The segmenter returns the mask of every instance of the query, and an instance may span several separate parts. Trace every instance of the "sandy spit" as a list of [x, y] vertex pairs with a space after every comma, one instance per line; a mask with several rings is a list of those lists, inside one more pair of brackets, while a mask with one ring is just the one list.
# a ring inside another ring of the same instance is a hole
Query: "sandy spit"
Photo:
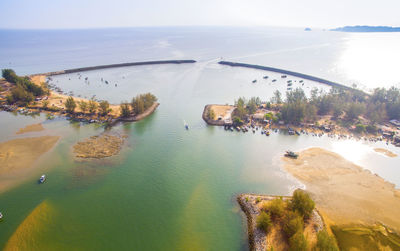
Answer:
[[327, 217], [336, 224], [344, 224], [357, 223], [370, 225], [379, 222], [393, 229], [400, 233], [400, 219], [399, 215], [400, 201], [400, 191], [396, 189], [394, 185], [347, 160], [335, 153], [319, 148], [311, 148], [301, 152], [298, 159], [283, 158], [284, 162], [284, 168], [296, 178], [305, 184], [320, 211]]

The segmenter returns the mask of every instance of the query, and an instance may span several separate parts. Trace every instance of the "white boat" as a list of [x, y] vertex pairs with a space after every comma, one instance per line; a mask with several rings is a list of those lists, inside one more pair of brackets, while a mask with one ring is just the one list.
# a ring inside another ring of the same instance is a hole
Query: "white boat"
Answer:
[[46, 175], [42, 175], [39, 180], [39, 183], [44, 183], [46, 179]]
[[3, 216], [1, 212], [0, 213], [0, 221], [3, 217]]

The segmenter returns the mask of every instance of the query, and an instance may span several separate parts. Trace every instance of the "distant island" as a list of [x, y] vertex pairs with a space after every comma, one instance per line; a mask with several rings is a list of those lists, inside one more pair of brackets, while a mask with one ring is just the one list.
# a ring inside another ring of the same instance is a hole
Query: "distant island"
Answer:
[[352, 32], [400, 32], [400, 27], [382, 26], [343, 26], [345, 27], [334, 28], [336, 29], [331, 29], [330, 31]]

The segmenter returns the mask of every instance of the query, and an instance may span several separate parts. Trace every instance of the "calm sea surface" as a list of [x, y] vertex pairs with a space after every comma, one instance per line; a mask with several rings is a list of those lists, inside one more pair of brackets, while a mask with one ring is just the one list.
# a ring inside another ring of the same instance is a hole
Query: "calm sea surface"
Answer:
[[[66, 31], [0, 31], [0, 68], [13, 68], [20, 74], [26, 74], [102, 64], [165, 59], [197, 59], [197, 64], [128, 67], [81, 73], [89, 79], [89, 85], [73, 74], [54, 77], [53, 83], [75, 95], [105, 99], [116, 104], [144, 92], [152, 92], [159, 98], [160, 106], [154, 114], [140, 122], [116, 126], [111, 130], [128, 135], [127, 144], [120, 155], [106, 160], [90, 162], [77, 162], [72, 157], [71, 146], [78, 141], [105, 131], [102, 127], [69, 122], [62, 118], [47, 121], [44, 115], [33, 118], [0, 111], [0, 142], [20, 137], [47, 135], [62, 135], [61, 139], [53, 151], [41, 158], [33, 176], [23, 177], [19, 185], [0, 194], [0, 210], [6, 217], [0, 224], [0, 247], [4, 247], [11, 236], [20, 244], [27, 243], [34, 250], [247, 250], [246, 225], [235, 199], [237, 193], [258, 193], [287, 195], [296, 187], [303, 187], [281, 169], [280, 155], [287, 149], [299, 150], [314, 146], [324, 147], [339, 153], [390, 181], [400, 187], [399, 158], [388, 158], [373, 151], [373, 147], [387, 147], [382, 143], [372, 144], [359, 141], [342, 141], [303, 135], [299, 137], [273, 133], [270, 137], [249, 133], [226, 132], [222, 128], [206, 126], [201, 117], [204, 105], [211, 103], [232, 103], [239, 96], [259, 96], [265, 100], [270, 98], [274, 90], [286, 91], [286, 83], [276, 74], [217, 65], [219, 59], [267, 65], [306, 73], [351, 85], [355, 83], [366, 88], [396, 85], [400, 79], [399, 72], [393, 71], [391, 63], [400, 56], [395, 44], [400, 42], [400, 34], [352, 34], [321, 31], [305, 32], [298, 29], [256, 28], [148, 28]], [[25, 230], [30, 236], [29, 240], [13, 235], [18, 227], [39, 204], [45, 204], [47, 219], [37, 218]], [[21, 135], [14, 135], [19, 128], [38, 122], [43, 122], [46, 131]], [[49, 176], [46, 184], [39, 186], [36, 181], [43, 172]], [[314, 86], [327, 88], [307, 80], [303, 88], [308, 92]], [[184, 120], [190, 125], [190, 131], [184, 130]], [[393, 152], [400, 154], [400, 149], [388, 146]], [[102, 83], [101, 78], [110, 81], [109, 86]], [[270, 76], [269, 80], [262, 79], [264, 75]], [[272, 77], [279, 80], [275, 83], [271, 82]], [[380, 84], [372, 79], [382, 79]]]

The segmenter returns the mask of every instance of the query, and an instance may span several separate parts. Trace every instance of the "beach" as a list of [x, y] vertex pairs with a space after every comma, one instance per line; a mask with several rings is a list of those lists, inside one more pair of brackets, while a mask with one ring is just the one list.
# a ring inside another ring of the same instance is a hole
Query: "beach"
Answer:
[[299, 153], [299, 157], [296, 159], [283, 158], [284, 164], [284, 169], [305, 185], [306, 189], [310, 193], [326, 222], [331, 225], [357, 224], [370, 225], [377, 223], [382, 223], [400, 233], [400, 220], [398, 212], [398, 208], [400, 208], [400, 191], [396, 189], [394, 185], [386, 181], [380, 177], [361, 167], [356, 165], [337, 154], [320, 148], [309, 148]]

